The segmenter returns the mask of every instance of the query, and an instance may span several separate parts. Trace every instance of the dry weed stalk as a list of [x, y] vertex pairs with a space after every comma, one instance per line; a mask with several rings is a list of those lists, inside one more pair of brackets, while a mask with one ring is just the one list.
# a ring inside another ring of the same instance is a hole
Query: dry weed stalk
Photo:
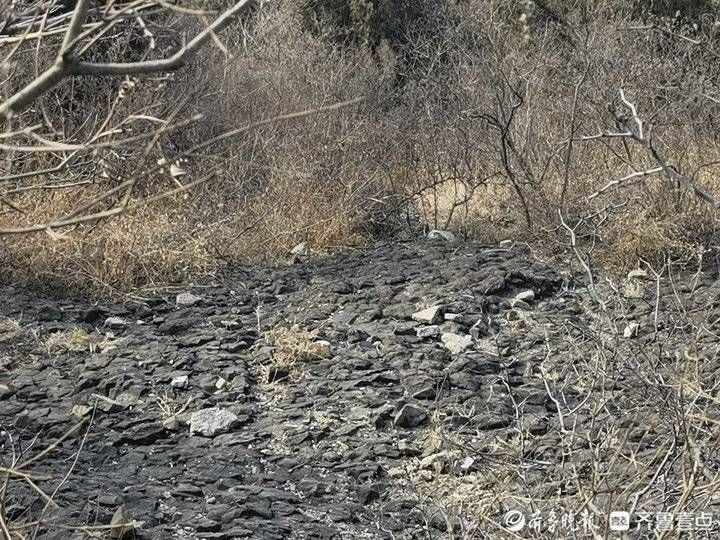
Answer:
[[[29, 530], [30, 538], [36, 538], [42, 526], [48, 526], [71, 530], [84, 530], [85, 527], [58, 526], [54, 523], [46, 522], [45, 515], [51, 509], [58, 508], [55, 498], [58, 492], [67, 481], [74, 469], [88, 437], [94, 418], [96, 403], [89, 414], [76, 423], [61, 436], [42, 450], [30, 458], [24, 459], [17, 451], [16, 445], [9, 431], [3, 429], [11, 455], [9, 464], [0, 466], [0, 472], [3, 476], [3, 483], [0, 489], [0, 531], [8, 540], [29, 538], [25, 532]], [[39, 463], [46, 459], [64, 442], [84, 427], [86, 427], [71, 465], [49, 495], [38, 483], [53, 480], [51, 476], [34, 474], [31, 469], [31, 465]], [[13, 486], [15, 482], [24, 482], [44, 503], [38, 518], [27, 521], [15, 523], [8, 521], [6, 511], [7, 498], [13, 495]]]

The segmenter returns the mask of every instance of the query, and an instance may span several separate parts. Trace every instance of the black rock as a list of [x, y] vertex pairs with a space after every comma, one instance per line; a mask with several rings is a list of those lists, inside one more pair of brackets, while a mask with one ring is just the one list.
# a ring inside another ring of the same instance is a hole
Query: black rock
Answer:
[[96, 307], [91, 308], [79, 310], [77, 320], [80, 322], [94, 325], [95, 323], [108, 317], [106, 311]]
[[398, 427], [412, 428], [424, 424], [428, 419], [428, 414], [424, 409], [412, 404], [404, 404], [394, 417], [394, 424]]
[[63, 320], [63, 313], [58, 309], [52, 306], [47, 306], [47, 305], [40, 308], [37, 313], [36, 317], [37, 321], [42, 322], [57, 322]]

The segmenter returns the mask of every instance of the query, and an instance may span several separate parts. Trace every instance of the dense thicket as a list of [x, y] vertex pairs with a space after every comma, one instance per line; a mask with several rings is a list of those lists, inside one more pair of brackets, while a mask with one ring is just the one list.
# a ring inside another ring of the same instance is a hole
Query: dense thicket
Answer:
[[[215, 171], [215, 178], [183, 194], [131, 209], [115, 220], [72, 227], [51, 235], [0, 239], [4, 278], [75, 286], [87, 290], [118, 290], [185, 279], [227, 264], [252, 261], [277, 262], [296, 243], [306, 240], [315, 252], [324, 252], [391, 234], [418, 234], [430, 228], [448, 228], [465, 237], [491, 242], [511, 237], [557, 254], [567, 247], [572, 228], [581, 254], [617, 269], [636, 265], [639, 257], [658, 262], [669, 256], [693, 260], [716, 244], [717, 210], [698, 198], [684, 178], [711, 194], [719, 194], [718, 169], [720, 24], [715, 2], [661, 1], [628, 3], [612, 0], [513, 2], [494, 0], [311, 0], [270, 4], [231, 26], [186, 69], [173, 73], [131, 78], [72, 78], [59, 85], [13, 121], [19, 126], [43, 125], [45, 136], [71, 143], [89, 140], [101, 127], [105, 136], [117, 138], [153, 129], [159, 119], [186, 120], [198, 114], [203, 118], [157, 137], [156, 144], [109, 147], [74, 156], [67, 167], [46, 177], [71, 187], [49, 191], [25, 190], [38, 180], [31, 177], [2, 184], [0, 194], [23, 212], [5, 206], [0, 212], [1, 225], [41, 222], [67, 213], [107, 188], [137, 177], [137, 201]], [[185, 13], [152, 13], [144, 19], [144, 27], [132, 19], [84, 53], [95, 60], [153, 58], [167, 54], [206, 23]], [[1, 93], [5, 97], [30, 80], [53, 56], [52, 40], [43, 48], [23, 47], [13, 57], [13, 76], [4, 79]], [[244, 125], [361, 96], [364, 101], [331, 112], [264, 124], [193, 152], [195, 145]], [[5, 173], [47, 169], [68, 155], [17, 154], [4, 161]], [[609, 131], [637, 131], [631, 109], [620, 99], [620, 90], [635, 107], [653, 147], [629, 137], [598, 137]], [[178, 180], [157, 162], [171, 163], [184, 152], [186, 175]]]

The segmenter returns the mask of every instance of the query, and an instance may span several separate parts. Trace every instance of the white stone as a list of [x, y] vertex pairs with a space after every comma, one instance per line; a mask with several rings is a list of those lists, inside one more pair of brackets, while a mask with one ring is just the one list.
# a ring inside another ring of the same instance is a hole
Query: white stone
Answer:
[[434, 324], [440, 322], [442, 315], [442, 307], [438, 305], [421, 310], [417, 312], [412, 315], [412, 319], [416, 321], [430, 324]]
[[440, 334], [440, 330], [439, 326], [435, 325], [431, 325], [429, 326], [425, 326], [417, 328], [416, 333], [417, 336], [422, 338], [436, 336]]
[[190, 306], [194, 305], [202, 301], [202, 298], [191, 293], [187, 292], [176, 295], [176, 305]]
[[528, 291], [523, 291], [515, 295], [514, 299], [517, 300], [526, 302], [530, 302], [534, 300], [535, 298], [535, 294], [533, 290], [526, 290]]
[[227, 410], [215, 408], [208, 408], [193, 412], [190, 418], [190, 434], [198, 433], [207, 437], [212, 437], [216, 435], [228, 432], [233, 425], [239, 420], [235, 414]]
[[447, 332], [442, 334], [441, 339], [445, 347], [453, 354], [460, 354], [468, 348], [472, 346], [473, 340], [471, 336], [467, 335], [461, 335]]
[[313, 343], [313, 350], [314, 354], [322, 358], [326, 358], [330, 356], [332, 351], [332, 346], [330, 342], [326, 340], [318, 340]]
[[129, 322], [119, 317], [110, 317], [105, 320], [105, 326], [112, 329], [117, 329], [125, 327], [129, 325]]
[[645, 279], [648, 277], [648, 273], [644, 270], [640, 269], [636, 269], [631, 271], [627, 274], [627, 278], [632, 279]]
[[186, 375], [181, 375], [183, 376], [178, 376], [173, 378], [171, 382], [171, 387], [176, 388], [186, 388], [188, 385], [188, 376]]
[[623, 335], [626, 338], [631, 338], [637, 335], [639, 327], [639, 323], [634, 322], [627, 325], [624, 330]]
[[444, 240], [449, 242], [453, 242], [456, 240], [456, 236], [452, 232], [444, 230], [440, 230], [434, 229], [427, 234], [427, 238], [431, 240]]

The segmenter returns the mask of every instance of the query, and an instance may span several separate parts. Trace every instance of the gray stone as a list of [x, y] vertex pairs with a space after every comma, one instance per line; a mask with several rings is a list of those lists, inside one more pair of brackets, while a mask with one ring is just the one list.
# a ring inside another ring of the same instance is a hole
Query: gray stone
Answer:
[[414, 399], [423, 400], [435, 399], [436, 395], [435, 385], [428, 385], [419, 388], [414, 391], [412, 395]]
[[396, 443], [401, 456], [412, 457], [419, 456], [422, 452], [413, 444], [404, 439], [403, 439]]
[[520, 301], [528, 302], [532, 302], [535, 298], [535, 292], [532, 290], [526, 290], [528, 291], [523, 291], [515, 295], [514, 299]]
[[63, 317], [62, 311], [51, 306], [44, 306], [38, 311], [37, 316], [37, 320], [41, 322], [54, 322], [61, 321]]
[[212, 437], [229, 431], [233, 425], [237, 423], [239, 419], [234, 413], [226, 410], [215, 408], [208, 408], [193, 412], [190, 418], [190, 434], [198, 433], [207, 437]]
[[104, 325], [108, 328], [113, 329], [118, 329], [123, 328], [129, 326], [130, 323], [124, 319], [119, 317], [108, 317], [105, 321]]

